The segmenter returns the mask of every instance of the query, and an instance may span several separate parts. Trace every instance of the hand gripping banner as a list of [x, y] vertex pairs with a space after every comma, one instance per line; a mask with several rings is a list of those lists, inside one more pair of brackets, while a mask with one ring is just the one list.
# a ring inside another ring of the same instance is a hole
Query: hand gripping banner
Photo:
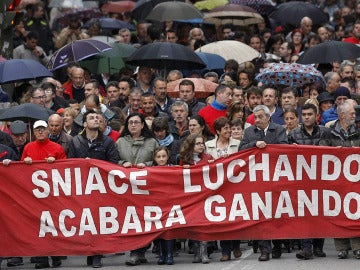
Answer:
[[7, 167], [0, 165], [0, 236], [3, 243], [0, 247], [0, 256], [80, 255], [103, 254], [130, 250], [145, 246], [155, 238], [185, 238], [203, 240], [248, 239], [271, 239], [341, 237], [360, 237], [360, 159], [359, 148], [346, 148], [282, 145], [270, 145], [263, 149], [251, 148], [204, 166], [185, 168], [178, 166], [135, 168], [128, 169], [103, 161], [88, 159], [72, 159], [57, 161], [53, 164], [38, 161], [29, 166], [21, 162], [13, 162]]

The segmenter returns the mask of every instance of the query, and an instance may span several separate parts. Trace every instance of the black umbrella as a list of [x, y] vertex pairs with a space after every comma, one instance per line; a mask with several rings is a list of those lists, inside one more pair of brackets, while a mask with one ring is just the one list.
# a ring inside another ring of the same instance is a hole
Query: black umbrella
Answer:
[[146, 45], [142, 47], [136, 51], [128, 58], [127, 63], [132, 65], [141, 66], [145, 66], [160, 69], [168, 70], [169, 68], [174, 69], [201, 69], [207, 66], [197, 54], [187, 47], [179, 44], [166, 42], [158, 42]]
[[360, 47], [351, 43], [338, 41], [326, 41], [328, 42], [321, 43], [310, 48], [301, 55], [296, 63], [306, 64], [323, 63], [330, 63], [334, 61], [340, 61], [354, 59], [360, 57]]
[[37, 61], [29, 59], [13, 59], [11, 60], [7, 60], [0, 63], [0, 83], [8, 83], [17, 81], [22, 80], [31, 80], [40, 78], [45, 77], [52, 77], [53, 75], [49, 70]]
[[180, 2], [163, 2], [165, 3], [160, 3], [153, 8], [146, 18], [148, 20], [164, 22], [166, 21], [181, 20], [186, 20], [202, 18], [203, 16], [201, 12], [195, 7], [191, 4]]
[[0, 116], [0, 120], [5, 121], [10, 121], [21, 120], [25, 122], [34, 122], [37, 120], [42, 120], [47, 121], [49, 116], [54, 113], [53, 111], [36, 104], [30, 103], [25, 103], [20, 105], [11, 107], [6, 109], [2, 112]]
[[[99, 20], [98, 18], [101, 28], [104, 29], [119, 29], [126, 28], [130, 30], [130, 31], [134, 31], [136, 29], [134, 25], [131, 24], [117, 19], [111, 18], [100, 18]], [[89, 19], [82, 27], [86, 29], [89, 28], [90, 21]]]
[[[168, 1], [175, 2], [171, 0], [139, 0], [136, 4], [135, 8], [132, 11], [133, 18], [139, 21], [146, 18], [150, 12], [157, 4], [165, 2], [170, 2]], [[185, 2], [185, 0], [177, 0], [175, 1]]]
[[321, 9], [310, 3], [304, 2], [292, 1], [290, 2], [283, 3], [276, 7], [275, 11], [270, 14], [270, 18], [271, 18], [280, 23], [284, 24], [288, 24], [296, 27], [300, 26], [301, 19], [306, 16], [312, 19], [314, 25], [320, 25], [329, 21], [328, 15], [321, 10]]

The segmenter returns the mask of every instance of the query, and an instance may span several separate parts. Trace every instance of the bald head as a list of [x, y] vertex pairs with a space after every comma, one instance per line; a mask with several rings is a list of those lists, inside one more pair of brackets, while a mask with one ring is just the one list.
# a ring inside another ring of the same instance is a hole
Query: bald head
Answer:
[[311, 18], [307, 17], [303, 17], [301, 20], [300, 25], [302, 33], [306, 36], [307, 35], [312, 31], [313, 22]]

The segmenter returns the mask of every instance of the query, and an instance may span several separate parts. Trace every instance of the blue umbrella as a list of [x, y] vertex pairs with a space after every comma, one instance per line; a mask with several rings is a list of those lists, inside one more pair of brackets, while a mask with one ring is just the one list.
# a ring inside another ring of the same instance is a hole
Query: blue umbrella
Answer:
[[111, 49], [113, 48], [109, 45], [100, 41], [92, 39], [84, 39], [80, 40], [74, 41], [64, 46], [56, 51], [52, 56], [47, 65], [48, 69], [55, 70], [66, 66], [70, 63], [76, 63], [92, 56]]
[[22, 80], [31, 80], [40, 78], [45, 77], [51, 77], [54, 75], [40, 63], [37, 61], [29, 59], [14, 59], [10, 60], [7, 60], [1, 63], [0, 64], [0, 83], [8, 83], [17, 81]]
[[[101, 18], [97, 20], [99, 20], [101, 28], [104, 29], [119, 29], [126, 28], [130, 30], [130, 31], [134, 31], [135, 30], [135, 26], [131, 24], [117, 19], [111, 18]], [[83, 28], [88, 28], [89, 26], [89, 22], [91, 21], [87, 21], [84, 25]]]
[[225, 64], [226, 60], [222, 57], [216, 54], [200, 52], [195, 52], [203, 61], [206, 65], [206, 68], [204, 69], [211, 70], [224, 69]]

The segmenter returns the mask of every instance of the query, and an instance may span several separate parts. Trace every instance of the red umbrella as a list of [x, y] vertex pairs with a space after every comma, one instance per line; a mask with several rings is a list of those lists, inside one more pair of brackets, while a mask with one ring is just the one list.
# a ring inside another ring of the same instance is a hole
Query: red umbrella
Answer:
[[113, 2], [109, 2], [105, 4], [101, 7], [102, 12], [106, 14], [109, 13], [122, 13], [124, 12], [133, 10], [136, 4], [135, 2], [131, 1], [123, 0], [125, 1]]
[[215, 89], [215, 88], [219, 85], [215, 83], [205, 79], [199, 78], [183, 78], [185, 79], [181, 79], [173, 81], [167, 84], [167, 92], [170, 97], [174, 97], [175, 98], [179, 97], [179, 85], [182, 80], [187, 79], [193, 81], [195, 86], [195, 96], [198, 98], [205, 98], [214, 93]]

